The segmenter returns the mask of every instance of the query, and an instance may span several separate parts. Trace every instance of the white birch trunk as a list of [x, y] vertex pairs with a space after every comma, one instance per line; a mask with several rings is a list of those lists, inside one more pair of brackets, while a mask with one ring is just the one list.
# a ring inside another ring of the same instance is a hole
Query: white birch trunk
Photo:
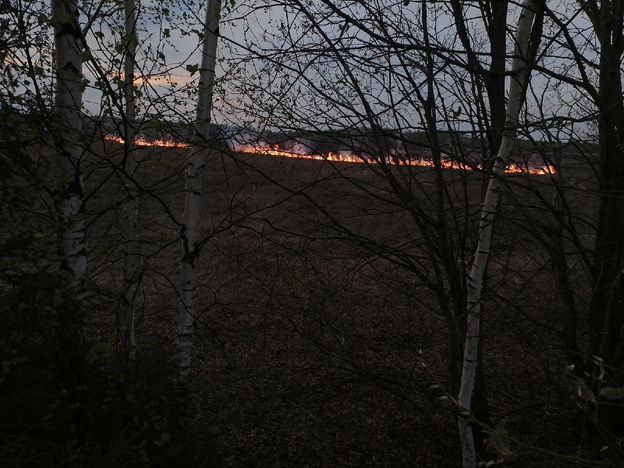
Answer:
[[488, 261], [494, 220], [500, 199], [501, 182], [513, 148], [519, 116], [530, 76], [527, 60], [531, 31], [540, 0], [524, 0], [516, 35], [516, 43], [512, 68], [517, 72], [511, 75], [504, 135], [495, 162], [493, 174], [490, 178], [482, 208], [479, 230], [479, 238], [467, 284], [468, 288], [467, 309], [467, 332], [465, 342], [461, 383], [458, 400], [462, 414], [459, 419], [459, 431], [464, 468], [477, 468], [477, 459], [471, 423], [471, 403], [476, 377], [481, 318], [481, 298], [484, 275]]
[[197, 242], [197, 230], [199, 221], [201, 192], [201, 181], [206, 151], [205, 143], [208, 139], [212, 104], [213, 87], [215, 71], [221, 0], [207, 0], [207, 4], [202, 51], [195, 136], [195, 141], [189, 156], [185, 205], [184, 226], [182, 234], [183, 244], [183, 249], [180, 295], [182, 306], [177, 342], [179, 379], [183, 381], [188, 375], [190, 370], [192, 339], [197, 307], [197, 294], [196, 271], [198, 257]]
[[68, 304], [64, 309], [73, 311], [66, 319], [72, 322], [60, 325], [73, 328], [68, 333], [77, 332], [82, 339], [82, 311], [80, 305], [84, 298], [84, 286], [87, 270], [87, 261], [85, 247], [85, 228], [83, 216], [84, 190], [80, 165], [81, 149], [78, 145], [81, 127], [82, 81], [81, 35], [79, 21], [79, 12], [76, 0], [52, 0], [56, 61], [56, 77], [54, 106], [53, 111], [60, 131], [55, 132], [56, 162], [58, 173], [58, 180], [55, 192], [55, 202], [59, 226], [59, 252], [61, 256], [61, 269], [70, 275], [70, 290], [69, 299], [75, 304]]
[[135, 253], [136, 244], [137, 198], [137, 191], [134, 179], [136, 170], [135, 149], [136, 117], [134, 87], [134, 80], [136, 49], [137, 44], [136, 29], [137, 6], [135, 0], [124, 0], [125, 21], [126, 54], [124, 64], [124, 91], [125, 109], [124, 132], [126, 165], [125, 163], [126, 187], [128, 199], [125, 205], [126, 213], [123, 276], [123, 299], [122, 303], [124, 348], [127, 356], [133, 359], [136, 347], [135, 330], [134, 304], [136, 289], [136, 279], [137, 257]]

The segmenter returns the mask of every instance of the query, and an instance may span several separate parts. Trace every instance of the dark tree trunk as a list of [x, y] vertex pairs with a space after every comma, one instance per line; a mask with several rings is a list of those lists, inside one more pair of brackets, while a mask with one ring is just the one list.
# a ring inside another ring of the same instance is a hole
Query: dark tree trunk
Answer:
[[[599, 147], [598, 154], [600, 169], [599, 191], [600, 195], [599, 216], [594, 255], [593, 276], [593, 294], [590, 306], [589, 322], [592, 332], [589, 355], [598, 357], [605, 366], [604, 380], [599, 377], [603, 369], [596, 363], [590, 363], [595, 369], [593, 386], [595, 390], [608, 386], [624, 386], [624, 147], [624, 106], [622, 98], [621, 69], [623, 42], [623, 25], [624, 1], [617, 1], [601, 2], [599, 9], [594, 10], [592, 20], [601, 44], [599, 72], [600, 76], [598, 105], [599, 111]], [[603, 430], [622, 432], [621, 421], [624, 411], [621, 405], [612, 406], [606, 401], [598, 413]]]
[[507, 26], [508, 2], [495, 0], [487, 2], [487, 31], [490, 41], [491, 59], [489, 73], [484, 81], [487, 89], [490, 110], [491, 128], [489, 135], [490, 155], [497, 154], [500, 145], [504, 130], [506, 110], [505, 87], [506, 43]]

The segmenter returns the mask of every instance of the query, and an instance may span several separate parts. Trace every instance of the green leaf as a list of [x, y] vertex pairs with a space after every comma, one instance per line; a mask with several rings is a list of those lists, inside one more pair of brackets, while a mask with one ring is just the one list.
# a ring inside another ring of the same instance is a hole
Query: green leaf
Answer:
[[189, 71], [191, 76], [193, 76], [199, 70], [199, 66], [198, 64], [194, 64], [192, 65], [186, 65], [186, 70]]
[[512, 450], [510, 449], [508, 432], [505, 426], [507, 420], [503, 419], [498, 422], [496, 426], [489, 436], [491, 444], [493, 445], [498, 454], [500, 454], [504, 456], [508, 456], [513, 454]]
[[624, 398], [624, 387], [605, 387], [600, 390], [600, 396], [608, 399], [609, 400], [618, 400]]
[[91, 52], [88, 50], [83, 50], [80, 54], [80, 58], [81, 58], [83, 62], [89, 61], [92, 57]]
[[79, 87], [80, 91], [83, 92], [85, 91], [90, 82], [90, 80], [85, 78], [85, 79], [82, 80]]
[[576, 383], [577, 391], [577, 396], [585, 400], [590, 401], [595, 403], [596, 401], [595, 395], [593, 393], [588, 387], [584, 379], [579, 378]]

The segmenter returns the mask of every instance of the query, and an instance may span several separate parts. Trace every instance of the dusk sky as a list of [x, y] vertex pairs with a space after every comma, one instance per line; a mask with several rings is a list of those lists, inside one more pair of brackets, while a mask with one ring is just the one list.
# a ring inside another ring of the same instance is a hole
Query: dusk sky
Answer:
[[[142, 43], [138, 53], [138, 71], [143, 75], [135, 80], [144, 94], [152, 101], [149, 107], [139, 105], [140, 114], [158, 114], [192, 119], [195, 111], [194, 90], [198, 74], [189, 72], [187, 66], [192, 67], [200, 62], [199, 41], [196, 31], [201, 31], [204, 17], [204, 3], [198, 0], [193, 0], [182, 3], [170, 2], [171, 22], [165, 19], [156, 12], [162, 12], [163, 2], [143, 3], [139, 33]], [[258, 51], [269, 50], [271, 46], [264, 35], [277, 34], [280, 26], [297, 23], [301, 19], [286, 14], [283, 6], [262, 2], [263, 8], [253, 8], [258, 2], [238, 3], [230, 10], [230, 2], [224, 2], [224, 15], [221, 21], [217, 71], [218, 87], [214, 102], [214, 121], [221, 123], [230, 119], [249, 119], [252, 115], [241, 115], [241, 111], [248, 103], [248, 98], [242, 97], [231, 83], [235, 83], [232, 71], [239, 67], [252, 77], [258, 61], [239, 62], [240, 56], [246, 55], [238, 45], [251, 46]], [[429, 18], [430, 26], [444, 41], [456, 40], [451, 19], [443, 9], [435, 9]], [[578, 105], [573, 93], [566, 92], [566, 85], [560, 85], [557, 90], [559, 94], [556, 100], [542, 108], [547, 113], [567, 113], [567, 107]], [[527, 105], [530, 110], [538, 102], [544, 103], [540, 94], [548, 85], [544, 78], [535, 74], [532, 84], [533, 90], [529, 97]], [[101, 106], [101, 94], [95, 87], [86, 90], [84, 98], [85, 109], [91, 113], [99, 113]], [[417, 22], [417, 1], [404, 8], [403, 2], [398, 2], [393, 6], [412, 22]], [[441, 72], [438, 83], [451, 91], [456, 88], [457, 84], [447, 80], [447, 75]], [[578, 17], [572, 20], [580, 29], [588, 21], [584, 18]], [[116, 53], [103, 46], [101, 53], [113, 58]], [[85, 72], [87, 78], [94, 80], [94, 74], [88, 63]], [[462, 106], [449, 97], [448, 107], [455, 109]], [[389, 98], [378, 95], [380, 105], [386, 106]], [[544, 59], [551, 65], [557, 60], [552, 54]], [[274, 87], [280, 82], [281, 77], [272, 77]], [[153, 60], [160, 52], [165, 60]], [[516, 14], [512, 10], [509, 16], [515, 22]], [[105, 40], [109, 38], [110, 30], [101, 28], [106, 33]], [[414, 121], [419, 119], [415, 113], [408, 118]], [[300, 32], [293, 30], [288, 35], [296, 36]], [[236, 102], [237, 112], [229, 108]], [[325, 78], [312, 76], [312, 81]], [[231, 113], [227, 118], [222, 112]], [[304, 34], [299, 41], [307, 39]], [[325, 111], [331, 113], [333, 109], [329, 108]], [[334, 33], [339, 29], [333, 26]]]

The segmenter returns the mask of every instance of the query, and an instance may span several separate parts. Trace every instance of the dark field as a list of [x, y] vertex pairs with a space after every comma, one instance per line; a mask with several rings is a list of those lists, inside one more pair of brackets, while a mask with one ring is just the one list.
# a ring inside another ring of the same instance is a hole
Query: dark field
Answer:
[[[460, 467], [454, 384], [449, 378], [449, 323], [440, 306], [446, 287], [426, 240], [437, 227], [417, 222], [377, 168], [357, 164], [321, 162], [253, 155], [214, 154], [208, 155], [204, 176], [199, 273], [200, 301], [195, 333], [189, 430], [216, 443], [220, 466], [243, 467], [399, 466]], [[488, 443], [489, 460], [506, 460], [505, 466], [578, 466], [574, 460], [589, 459], [615, 466], [623, 459], [616, 446], [599, 454], [601, 445], [581, 428], [575, 382], [565, 371], [566, 362], [559, 335], [563, 308], [545, 242], [556, 223], [545, 205], [557, 197], [550, 177], [513, 175], [507, 185], [488, 272], [483, 337], [485, 387], [494, 437]], [[157, 350], [174, 357], [179, 306], [177, 300], [181, 247], [178, 236], [183, 215], [185, 149], [141, 149], [138, 180], [142, 188], [138, 231], [142, 276], [137, 298], [137, 338], [140, 356]], [[89, 239], [92, 316], [100, 337], [115, 346], [119, 314], [114, 301], [121, 291], [122, 231], [124, 188], [107, 163], [101, 163], [88, 173], [90, 226]], [[415, 194], [425, 219], [444, 217], [453, 261], [468, 272], [476, 240], [483, 175], [448, 169], [437, 183], [432, 168], [394, 168], [396, 179]], [[596, 209], [587, 171], [579, 167], [562, 172], [566, 192], [581, 241], [591, 244], [591, 221]], [[570, 279], [579, 311], [587, 309], [586, 272], [579, 259], [571, 262]], [[119, 161], [119, 146], [109, 144], [102, 160]], [[579, 319], [579, 340], [583, 342], [584, 322]], [[195, 461], [195, 466], [209, 466], [209, 459]], [[440, 199], [436, 187], [444, 187]]]

